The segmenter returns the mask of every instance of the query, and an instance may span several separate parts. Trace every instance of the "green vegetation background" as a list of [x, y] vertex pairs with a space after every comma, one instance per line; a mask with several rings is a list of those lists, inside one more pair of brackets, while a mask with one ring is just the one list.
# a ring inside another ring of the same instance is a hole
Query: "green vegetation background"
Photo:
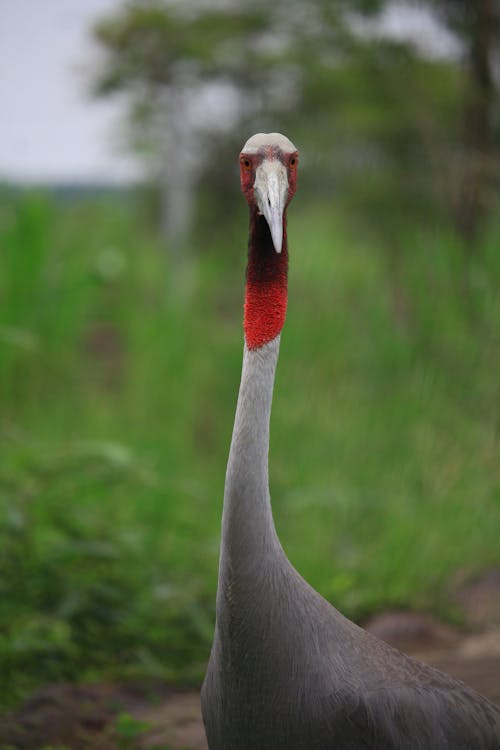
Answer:
[[[247, 218], [243, 200], [236, 214], [192, 239], [191, 258], [173, 268], [136, 195], [128, 195], [63, 202], [47, 195], [3, 193], [0, 208], [0, 668], [3, 704], [11, 703], [39, 684], [55, 680], [145, 676], [195, 682], [201, 680], [212, 636], [224, 473], [240, 373]], [[500, 562], [498, 378], [500, 355], [498, 346], [500, 257], [495, 226], [472, 254], [445, 228], [404, 229], [390, 251], [366, 230], [356, 232], [334, 201], [309, 200], [299, 192], [290, 210], [289, 232], [291, 251], [289, 313], [283, 337], [272, 420], [271, 488], [277, 528], [292, 562], [317, 589], [353, 619], [389, 606], [429, 609], [454, 617], [449, 591], [458, 574], [465, 575]]]

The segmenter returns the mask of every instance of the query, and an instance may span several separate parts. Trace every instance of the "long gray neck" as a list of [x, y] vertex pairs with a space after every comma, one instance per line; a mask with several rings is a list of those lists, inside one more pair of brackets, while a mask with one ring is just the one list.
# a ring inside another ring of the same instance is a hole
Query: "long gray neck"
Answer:
[[241, 381], [226, 476], [223, 514], [220, 577], [230, 570], [247, 570], [262, 562], [262, 556], [281, 554], [281, 548], [275, 530], [271, 508], [268, 473], [269, 428], [275, 373], [279, 353], [280, 335], [258, 349], [249, 350], [245, 344]]

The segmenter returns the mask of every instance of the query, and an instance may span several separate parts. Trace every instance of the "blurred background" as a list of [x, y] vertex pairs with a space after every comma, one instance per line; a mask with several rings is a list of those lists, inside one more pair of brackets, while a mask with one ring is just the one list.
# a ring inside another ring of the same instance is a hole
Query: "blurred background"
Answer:
[[244, 141], [256, 131], [284, 131], [301, 150], [299, 190], [289, 212], [290, 264], [289, 314], [283, 336], [272, 420], [271, 490], [277, 527], [291, 561], [321, 593], [355, 621], [391, 607], [425, 611], [459, 623], [453, 592], [458, 583], [500, 564], [499, 399], [500, 339], [500, 8], [494, 0], [273, 0], [47, 0], [2, 0], [0, 43], [0, 662], [2, 705], [11, 705], [40, 685], [55, 681], [147, 677], [199, 684], [212, 639], [224, 473], [240, 376], [248, 211], [239, 189], [237, 156]]

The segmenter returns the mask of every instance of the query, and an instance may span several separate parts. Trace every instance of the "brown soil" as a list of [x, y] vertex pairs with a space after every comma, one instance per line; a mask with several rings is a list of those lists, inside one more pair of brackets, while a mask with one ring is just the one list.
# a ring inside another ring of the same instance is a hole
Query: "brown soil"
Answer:
[[[0, 719], [0, 750], [40, 750], [46, 746], [76, 750], [131, 750], [138, 747], [166, 750], [207, 750], [201, 719], [198, 692], [173, 689], [161, 684], [135, 685], [131, 686], [99, 684], [82, 686], [66, 685], [52, 685], [36, 693], [16, 711]], [[475, 585], [462, 588], [458, 598], [467, 624], [476, 630], [464, 633], [441, 623], [430, 616], [405, 612], [387, 612], [365, 623], [365, 627], [393, 645], [464, 681], [500, 706], [500, 575], [489, 574]], [[125, 728], [117, 732], [117, 717], [123, 712], [146, 725], [131, 730], [133, 737], [127, 741]], [[488, 624], [488, 630], [477, 630], [479, 620]]]

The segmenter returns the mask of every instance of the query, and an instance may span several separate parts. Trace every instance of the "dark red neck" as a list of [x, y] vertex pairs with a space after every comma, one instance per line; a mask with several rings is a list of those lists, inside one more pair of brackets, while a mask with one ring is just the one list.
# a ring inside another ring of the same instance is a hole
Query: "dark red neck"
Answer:
[[247, 277], [244, 310], [244, 328], [246, 344], [249, 349], [256, 349], [275, 338], [281, 331], [286, 317], [288, 260], [286, 228], [286, 212], [283, 218], [283, 244], [281, 253], [277, 253], [273, 245], [269, 228], [266, 219], [251, 207]]

